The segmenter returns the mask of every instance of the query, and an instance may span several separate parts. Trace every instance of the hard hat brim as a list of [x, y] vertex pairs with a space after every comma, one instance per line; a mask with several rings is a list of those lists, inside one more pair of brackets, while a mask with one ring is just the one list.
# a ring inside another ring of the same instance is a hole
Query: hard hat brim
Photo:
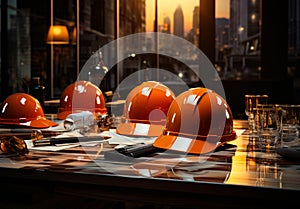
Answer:
[[95, 117], [96, 117], [97, 114], [102, 115], [103, 115], [107, 114], [107, 110], [108, 109], [104, 108], [99, 109], [101, 108], [87, 109], [89, 108], [83, 109], [76, 109], [74, 108], [70, 110], [67, 110], [63, 108], [59, 108], [57, 114], [57, 119], [61, 120], [65, 120], [70, 114], [83, 112], [84, 111], [89, 111], [94, 113]]
[[162, 134], [164, 126], [163, 125], [153, 124], [134, 123], [128, 122], [130, 123], [121, 123], [117, 125], [116, 132], [117, 134], [133, 136], [151, 136], [156, 137]]
[[64, 120], [66, 119], [69, 114], [72, 114], [72, 111], [64, 110], [60, 110], [60, 107], [57, 113], [57, 119]]
[[16, 122], [4, 121], [0, 121], [0, 124], [3, 125], [7, 125], [22, 126], [36, 128], [47, 128], [55, 126], [58, 126], [58, 123], [55, 122], [47, 119], [45, 118], [40, 117], [40, 118], [32, 120], [31, 120], [24, 122]]
[[167, 150], [177, 151], [186, 153], [195, 154], [203, 154], [211, 152], [215, 150], [216, 148], [221, 146], [225, 144], [226, 142], [234, 140], [237, 137], [235, 131], [233, 131], [232, 134], [220, 137], [221, 136], [207, 136], [206, 140], [195, 139], [181, 136], [167, 135], [161, 135], [156, 138], [153, 144], [153, 146], [159, 148]]

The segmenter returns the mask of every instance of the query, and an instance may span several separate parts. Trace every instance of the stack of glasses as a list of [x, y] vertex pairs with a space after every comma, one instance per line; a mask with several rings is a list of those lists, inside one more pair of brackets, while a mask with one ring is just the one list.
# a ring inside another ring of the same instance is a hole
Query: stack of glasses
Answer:
[[249, 127], [249, 135], [253, 137], [257, 137], [258, 141], [259, 147], [264, 150], [275, 150], [279, 147], [296, 147], [300, 145], [299, 135], [300, 123], [300, 105], [286, 104], [268, 104], [268, 95], [245, 95], [246, 109], [246, 113], [248, 117]]

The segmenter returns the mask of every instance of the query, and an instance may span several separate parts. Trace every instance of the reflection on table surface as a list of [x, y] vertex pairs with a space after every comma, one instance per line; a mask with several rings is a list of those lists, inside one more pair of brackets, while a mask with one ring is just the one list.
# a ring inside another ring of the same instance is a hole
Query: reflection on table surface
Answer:
[[[126, 156], [114, 150], [114, 145], [109, 144], [108, 142], [82, 143], [78, 146], [70, 146], [64, 149], [58, 149], [58, 151], [36, 150], [32, 149], [26, 156], [0, 154], [0, 165], [1, 169], [20, 169], [40, 171], [47, 171], [65, 173], [78, 173], [96, 175], [104, 174], [136, 177], [166, 179], [200, 182], [209, 182], [239, 185], [278, 188], [300, 190], [300, 164], [299, 160], [285, 159], [273, 151], [260, 150], [257, 144], [257, 138], [249, 138], [246, 131], [235, 140], [217, 149], [215, 152], [199, 156], [195, 155], [187, 155], [167, 151], [154, 153], [148, 156], [136, 158]], [[245, 128], [245, 121], [241, 121], [235, 120], [234, 125], [236, 130]]]

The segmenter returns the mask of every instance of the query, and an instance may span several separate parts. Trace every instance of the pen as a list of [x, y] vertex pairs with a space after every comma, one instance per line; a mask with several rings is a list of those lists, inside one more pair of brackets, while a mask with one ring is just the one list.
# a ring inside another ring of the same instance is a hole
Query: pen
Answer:
[[116, 151], [117, 151], [128, 156], [136, 158], [138, 157], [147, 156], [156, 152], [160, 150], [160, 149], [155, 147], [151, 144], [138, 144], [136, 145], [131, 145], [121, 148], [116, 149]]
[[17, 136], [22, 138], [26, 140], [29, 139], [40, 139], [43, 137], [51, 137], [59, 135], [63, 133], [65, 131], [54, 131], [35, 129], [21, 129], [23, 128], [17, 129], [0, 128], [0, 137], [5, 136]]
[[37, 129], [20, 128], [0, 128], [0, 133], [30, 133], [34, 131], [35, 130]]
[[33, 145], [36, 146], [47, 146], [59, 144], [75, 143], [79, 142], [83, 142], [100, 141], [104, 141], [102, 137], [62, 137], [60, 138], [46, 138], [33, 141]]

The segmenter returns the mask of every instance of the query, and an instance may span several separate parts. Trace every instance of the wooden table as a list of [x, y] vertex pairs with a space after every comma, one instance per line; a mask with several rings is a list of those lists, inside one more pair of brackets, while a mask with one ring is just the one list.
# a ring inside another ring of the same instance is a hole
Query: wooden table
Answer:
[[[26, 156], [6, 155], [0, 155], [0, 182], [1, 190], [0, 194], [1, 200], [0, 208], [129, 208], [261, 208], [265, 208], [283, 205], [291, 205], [298, 204], [298, 200], [295, 196], [300, 196], [300, 161], [286, 159], [274, 152], [259, 149], [256, 138], [250, 138], [246, 130], [241, 136], [212, 153], [200, 156], [179, 154], [166, 151], [152, 154], [148, 156], [136, 158], [128, 157], [115, 151], [113, 146], [106, 142], [98, 144], [78, 146], [56, 151], [31, 150]], [[234, 126], [236, 130], [244, 128], [245, 121], [235, 120]]]

